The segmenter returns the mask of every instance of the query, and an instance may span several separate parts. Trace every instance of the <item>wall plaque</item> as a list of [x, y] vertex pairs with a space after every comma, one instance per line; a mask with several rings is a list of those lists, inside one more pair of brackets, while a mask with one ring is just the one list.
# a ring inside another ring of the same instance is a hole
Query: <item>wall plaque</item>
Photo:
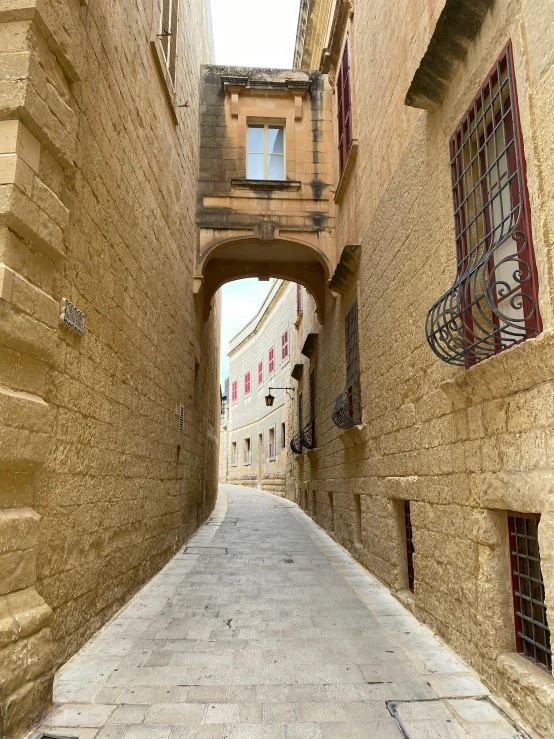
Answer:
[[81, 335], [84, 335], [85, 331], [85, 314], [79, 310], [67, 299], [63, 297], [62, 302], [62, 312], [60, 318], [63, 322]]

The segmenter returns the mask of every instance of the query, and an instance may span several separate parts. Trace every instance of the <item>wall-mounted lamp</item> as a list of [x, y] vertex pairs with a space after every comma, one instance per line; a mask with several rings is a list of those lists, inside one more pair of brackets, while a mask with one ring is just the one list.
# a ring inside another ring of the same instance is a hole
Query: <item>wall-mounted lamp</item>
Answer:
[[289, 391], [294, 392], [294, 388], [282, 387], [284, 388], [275, 388], [269, 387], [268, 390], [269, 390], [268, 395], [265, 396], [266, 407], [272, 407], [274, 403], [275, 397], [271, 394], [271, 390], [284, 390], [287, 392], [287, 396], [291, 399], [293, 398], [289, 395]]

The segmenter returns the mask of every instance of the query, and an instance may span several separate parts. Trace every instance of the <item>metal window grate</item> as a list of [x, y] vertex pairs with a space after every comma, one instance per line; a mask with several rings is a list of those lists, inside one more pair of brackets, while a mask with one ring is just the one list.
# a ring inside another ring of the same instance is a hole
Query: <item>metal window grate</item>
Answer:
[[359, 380], [359, 354], [358, 331], [358, 306], [356, 300], [348, 312], [345, 319], [346, 372], [346, 388], [336, 399], [332, 417], [333, 421], [338, 427], [346, 429], [350, 428], [361, 423], [361, 396]]
[[350, 68], [349, 38], [347, 34], [343, 53], [338, 74], [336, 87], [337, 93], [338, 121], [339, 147], [339, 156], [340, 174], [343, 171], [352, 139], [352, 116], [351, 101]]
[[513, 593], [517, 652], [552, 673], [552, 654], [550, 640], [550, 632], [547, 620], [544, 585], [541, 568], [538, 535], [539, 517], [519, 513], [508, 516]]
[[316, 443], [315, 426], [315, 370], [310, 371], [309, 386], [310, 408], [310, 420], [309, 422], [302, 431], [302, 445], [308, 449], [315, 449], [317, 445]]
[[413, 537], [411, 518], [410, 501], [404, 501], [404, 514], [405, 532], [407, 556], [408, 580], [408, 586], [411, 592], [414, 592], [414, 586], [415, 578], [414, 573], [413, 556], [414, 552]]
[[450, 142], [451, 167], [457, 254], [457, 272], [454, 284], [432, 307], [427, 317], [426, 330], [428, 342], [437, 356], [447, 363], [468, 367], [541, 332], [541, 322], [538, 309], [536, 268], [533, 254], [529, 203], [511, 48], [508, 44], [457, 129]]
[[182, 432], [184, 431], [184, 406], [181, 402], [179, 405], [179, 431]]

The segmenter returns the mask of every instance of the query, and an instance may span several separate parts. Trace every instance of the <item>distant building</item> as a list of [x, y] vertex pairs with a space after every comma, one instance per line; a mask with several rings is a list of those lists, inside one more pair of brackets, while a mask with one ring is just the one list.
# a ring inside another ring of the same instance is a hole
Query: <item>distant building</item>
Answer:
[[286, 418], [286, 390], [271, 390], [275, 399], [272, 407], [267, 407], [265, 398], [270, 388], [283, 388], [290, 385], [291, 328], [293, 330], [296, 284], [276, 280], [258, 313], [230, 342], [230, 368], [227, 422], [222, 426], [220, 458], [220, 478], [224, 469], [226, 482], [260, 488], [274, 492], [285, 493], [286, 450], [289, 440]]

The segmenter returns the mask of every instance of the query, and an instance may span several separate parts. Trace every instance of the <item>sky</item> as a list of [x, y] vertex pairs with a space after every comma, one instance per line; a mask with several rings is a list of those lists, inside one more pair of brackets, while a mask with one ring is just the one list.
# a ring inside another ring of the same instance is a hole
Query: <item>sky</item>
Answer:
[[[292, 67], [300, 0], [281, 0], [277, 3], [272, 0], [211, 0], [212, 20], [217, 64], [259, 67], [288, 68]], [[228, 352], [228, 341], [257, 313], [272, 283], [249, 279], [229, 283], [222, 288], [221, 379], [222, 384], [229, 373]]]

